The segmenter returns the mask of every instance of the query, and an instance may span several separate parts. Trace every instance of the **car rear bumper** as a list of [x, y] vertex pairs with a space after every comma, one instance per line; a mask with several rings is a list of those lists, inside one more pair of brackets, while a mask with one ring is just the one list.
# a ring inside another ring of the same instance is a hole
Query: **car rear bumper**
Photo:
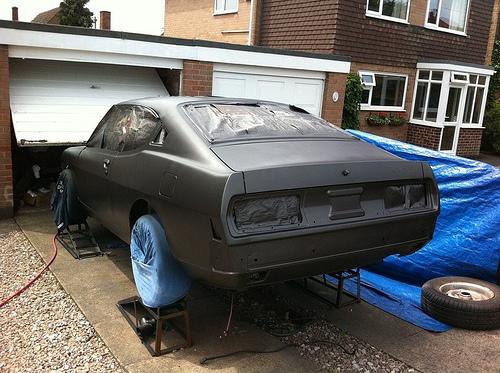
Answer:
[[438, 212], [434, 211], [429, 213], [384, 220], [380, 222], [331, 231], [284, 238], [236, 246], [225, 246], [221, 241], [213, 240], [210, 245], [210, 268], [203, 268], [186, 265], [193, 276], [216, 286], [229, 289], [240, 289], [326, 273], [333, 273], [352, 268], [360, 267], [375, 263], [390, 255], [396, 254], [407, 255], [415, 252], [431, 239], [433, 234]]

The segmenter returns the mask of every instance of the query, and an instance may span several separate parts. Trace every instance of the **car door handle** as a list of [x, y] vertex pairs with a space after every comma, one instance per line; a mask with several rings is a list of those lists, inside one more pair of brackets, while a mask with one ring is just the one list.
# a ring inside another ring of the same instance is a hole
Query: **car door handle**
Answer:
[[105, 159], [103, 163], [103, 165], [104, 171], [106, 175], [109, 173], [109, 167], [111, 163], [112, 162], [108, 159]]

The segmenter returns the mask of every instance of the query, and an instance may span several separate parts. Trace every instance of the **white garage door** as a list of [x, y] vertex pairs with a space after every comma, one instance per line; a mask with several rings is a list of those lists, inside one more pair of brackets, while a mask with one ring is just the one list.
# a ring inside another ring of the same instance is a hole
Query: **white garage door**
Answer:
[[243, 68], [236, 69], [236, 68], [221, 67], [216, 65], [214, 68], [213, 87], [213, 95], [218, 96], [240, 98], [247, 98], [267, 100], [296, 105], [314, 114], [319, 116], [321, 112], [324, 84], [324, 78], [323, 74], [315, 74], [311, 78], [309, 73], [303, 73], [303, 77], [301, 73], [287, 73], [285, 69], [273, 74], [266, 74], [262, 71], [258, 69], [252, 69], [250, 73], [245, 73]]
[[10, 59], [10, 92], [11, 110], [15, 133], [18, 144], [23, 146], [77, 144], [87, 141], [100, 120], [113, 104], [136, 98], [156, 96], [168, 96], [168, 92], [164, 87], [155, 69], [127, 66], [85, 63], [33, 60]]

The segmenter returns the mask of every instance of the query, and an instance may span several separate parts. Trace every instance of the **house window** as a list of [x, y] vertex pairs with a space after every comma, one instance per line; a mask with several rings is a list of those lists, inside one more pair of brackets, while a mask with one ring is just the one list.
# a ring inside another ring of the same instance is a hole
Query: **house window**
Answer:
[[451, 77], [451, 81], [452, 83], [463, 84], [468, 84], [469, 82], [469, 74], [465, 73], [452, 72]]
[[221, 14], [234, 13], [238, 12], [238, 0], [215, 0], [214, 5], [214, 14]]
[[373, 16], [383, 18], [391, 20], [407, 22], [408, 18], [410, 0], [368, 0], [367, 6], [367, 10], [366, 15]]
[[480, 124], [483, 105], [485, 99], [486, 89], [486, 76], [476, 75], [470, 74], [470, 82], [468, 86], [463, 120], [463, 124]]
[[381, 73], [359, 72], [363, 86], [363, 93], [361, 107], [364, 110], [402, 111], [404, 110], [404, 105], [406, 93], [407, 80], [406, 76], [391, 74]]
[[412, 119], [430, 122], [437, 122], [437, 117], [442, 85], [443, 75], [443, 71], [438, 71], [420, 70], [417, 79], [417, 88], [414, 101], [413, 114]]
[[455, 33], [465, 34], [469, 4], [469, 0], [428, 0], [428, 10], [426, 27], [431, 28], [438, 29]]

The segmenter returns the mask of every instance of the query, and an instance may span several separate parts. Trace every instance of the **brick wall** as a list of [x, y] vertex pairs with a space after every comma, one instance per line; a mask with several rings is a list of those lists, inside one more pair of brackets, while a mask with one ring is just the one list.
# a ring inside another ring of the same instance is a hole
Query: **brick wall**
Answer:
[[409, 22], [413, 25], [424, 26], [427, 16], [427, 6], [428, 0], [412, 0], [410, 3], [410, 7]]
[[181, 94], [185, 96], [212, 96], [213, 71], [213, 64], [211, 63], [185, 60], [183, 64]]
[[410, 123], [408, 126], [407, 142], [411, 144], [435, 150], [438, 150], [440, 141], [441, 133], [441, 128], [432, 127], [428, 126], [423, 126]]
[[492, 20], [490, 28], [489, 38], [486, 56], [485, 63], [487, 65], [491, 64], [492, 54], [494, 48], [494, 44], [496, 40], [498, 30], [498, 26], [500, 13], [500, 0], [496, 0], [494, 5], [492, 14], [493, 14]]
[[[344, 102], [346, 81], [347, 74], [328, 73], [325, 81], [325, 85], [323, 101], [322, 116], [324, 119], [340, 127], [341, 126]], [[339, 100], [335, 103], [332, 98], [334, 92], [339, 92]]]
[[457, 148], [457, 155], [462, 156], [475, 156], [479, 155], [480, 151], [482, 137], [483, 133], [483, 129], [479, 128], [477, 129], [461, 128]]
[[[445, 32], [427, 29], [420, 24], [404, 24], [382, 20], [366, 16], [367, 0], [339, 0], [339, 7], [337, 16], [334, 49], [336, 53], [351, 56], [353, 61], [397, 66], [414, 67], [418, 60], [422, 58], [456, 60], [470, 63], [483, 64], [486, 56], [493, 8], [495, 0], [471, 0], [467, 28], [467, 36], [455, 35]], [[420, 12], [417, 1], [417, 7], [411, 7], [410, 11]], [[412, 20], [420, 23], [417, 15]]]
[[339, 0], [264, 0], [261, 6], [260, 29], [259, 45], [275, 48], [298, 50], [325, 53], [333, 53], [334, 44], [334, 38], [336, 30], [336, 17]]
[[9, 70], [8, 47], [4, 45], [0, 45], [0, 218], [12, 217], [13, 213], [12, 163], [11, 152], [11, 138], [10, 129], [11, 125], [10, 112], [9, 89]]
[[495, 0], [472, 0], [467, 28], [467, 36], [458, 35], [424, 28], [426, 0], [413, 0], [410, 10], [410, 24], [393, 22], [366, 16], [367, 0], [265, 0], [262, 5], [262, 15], [260, 25], [260, 45], [272, 47], [351, 56], [353, 61], [391, 66], [414, 67], [419, 59], [433, 59], [456, 60], [471, 63], [483, 64], [487, 51]]
[[248, 44], [251, 2], [246, 0], [240, 0], [237, 13], [214, 15], [214, 0], [169, 0], [165, 2], [165, 27], [164, 36], [215, 41], [242, 44]]
[[[378, 73], [391, 73], [404, 75], [408, 76], [407, 88], [404, 107], [402, 111], [396, 112], [387, 112], [387, 114], [397, 114], [409, 119], [411, 112], [416, 74], [416, 69], [388, 66], [384, 66], [362, 63], [352, 63], [351, 68], [352, 73], [362, 70]], [[372, 113], [377, 113], [381, 110], [376, 110], [372, 111], [368, 110], [362, 110], [360, 113], [360, 129], [363, 131], [390, 138], [401, 141], [407, 141], [408, 125], [396, 126], [384, 126], [380, 127], [367, 125], [366, 118]]]

